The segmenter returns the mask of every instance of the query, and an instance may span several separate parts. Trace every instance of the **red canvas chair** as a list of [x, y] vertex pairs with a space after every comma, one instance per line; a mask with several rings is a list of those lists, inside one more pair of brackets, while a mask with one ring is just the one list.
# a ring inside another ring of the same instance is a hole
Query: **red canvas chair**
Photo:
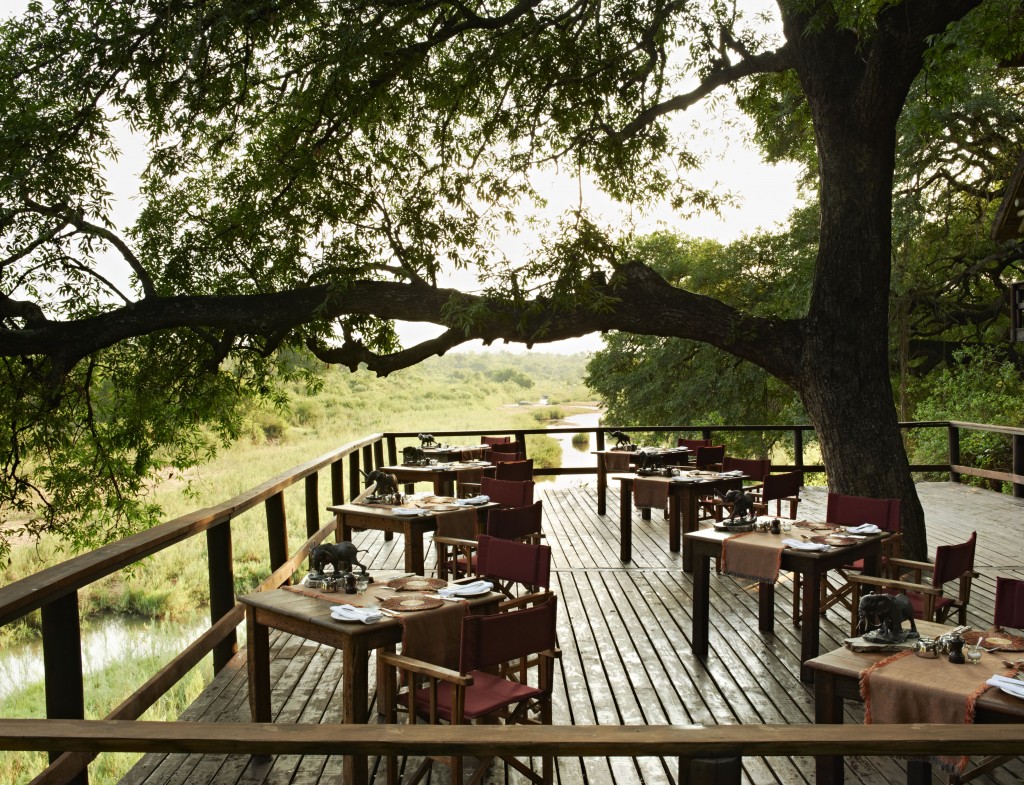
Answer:
[[[829, 523], [845, 526], [856, 526], [866, 523], [873, 523], [888, 534], [883, 543], [883, 573], [888, 559], [899, 555], [900, 533], [900, 500], [846, 495], [828, 492], [825, 521]], [[821, 578], [821, 615], [838, 604], [851, 609], [852, 588], [849, 582], [849, 575], [861, 573], [864, 567], [863, 560], [862, 559], [826, 574]], [[799, 626], [800, 618], [801, 574], [795, 573], [793, 579], [793, 622]]]
[[696, 448], [695, 460], [694, 463], [697, 469], [706, 470], [721, 470], [725, 455], [725, 447], [721, 445], [716, 446], [700, 446]]
[[1008, 627], [1019, 629], [1024, 629], [1024, 580], [1009, 578], [997, 577], [994, 616], [994, 624], [997, 628]]
[[[740, 471], [749, 478], [744, 482], [743, 492], [754, 494], [762, 489], [762, 481], [771, 471], [771, 459], [743, 459], [724, 456], [722, 464], [722, 472]], [[730, 508], [720, 496], [708, 496], [700, 499], [699, 503], [704, 512], [701, 517], [711, 517], [718, 521], [722, 520], [726, 511]]]
[[535, 483], [531, 481], [523, 481], [501, 480], [485, 476], [481, 478], [480, 490], [481, 494], [488, 496], [490, 501], [506, 507], [520, 507], [532, 505], [534, 501], [534, 489]]
[[[976, 543], [976, 531], [964, 543], [937, 547], [934, 563], [895, 558], [888, 559], [888, 569], [892, 578], [851, 575], [852, 595], [851, 630], [856, 631], [859, 620], [859, 600], [862, 592], [881, 589], [890, 593], [905, 593], [913, 607], [915, 618], [943, 623], [956, 611], [959, 625], [966, 625], [972, 580], [979, 575], [974, 571]], [[957, 596], [946, 596], [943, 586], [955, 580], [958, 584]], [[931, 573], [930, 581], [923, 580], [924, 573]]]
[[510, 436], [500, 436], [496, 437], [488, 436], [481, 436], [481, 444], [490, 446], [506, 444], [509, 444], [512, 440]]
[[[518, 441], [491, 445], [490, 454], [489, 456], [492, 462], [496, 462], [500, 459], [507, 460], [522, 460], [526, 459], [526, 447], [525, 442]], [[519, 456], [514, 458], [504, 458], [503, 456], [511, 454]]]
[[686, 447], [689, 451], [686, 455], [685, 464], [693, 467], [695, 453], [698, 447], [708, 447], [712, 446], [712, 439], [693, 439], [677, 438], [677, 447]]
[[[480, 616], [462, 615], [459, 637], [447, 636], [438, 641], [437, 626], [419, 624], [419, 636], [428, 638], [422, 645], [405, 627], [402, 655], [381, 651], [378, 655], [383, 674], [386, 721], [397, 724], [399, 707], [404, 709], [407, 722], [465, 724], [477, 721], [488, 723], [551, 725], [554, 663], [559, 656], [556, 634], [557, 598], [552, 594], [545, 602], [525, 609]], [[543, 755], [539, 774], [518, 758], [502, 756], [502, 760], [535, 783], [546, 785], [552, 782], [553, 759]], [[464, 759], [456, 756], [437, 758], [450, 766], [453, 785], [464, 783]], [[417, 783], [431, 770], [434, 759], [426, 758], [408, 782]], [[494, 758], [481, 760], [470, 782], [480, 782]], [[387, 756], [388, 783], [397, 782], [397, 757]], [[406, 652], [423, 649], [435, 656], [423, 660]], [[446, 614], [457, 618], [459, 611], [453, 608]]]
[[501, 462], [496, 463], [494, 477], [499, 480], [528, 481], [533, 480], [533, 470], [534, 464], [533, 459]]
[[[473, 521], [462, 513], [448, 513], [437, 516], [438, 527], [433, 539], [436, 553], [436, 568], [438, 577], [447, 578], [449, 573], [462, 577], [480, 574], [477, 552], [480, 530], [475, 525], [475, 511]], [[489, 508], [483, 532], [495, 538], [538, 544], [542, 541], [543, 502], [539, 500], [532, 505], [507, 508]]]
[[[496, 587], [509, 599], [501, 604], [501, 610], [507, 610], [535, 603], [550, 586], [551, 548], [547, 545], [509, 539], [483, 534], [478, 538], [477, 571], [480, 576], [494, 582]], [[527, 594], [520, 596], [516, 584], [524, 588]]]
[[791, 520], [795, 520], [797, 515], [797, 509], [800, 499], [799, 495], [803, 482], [803, 473], [798, 471], [764, 475], [761, 489], [753, 493], [755, 500], [755, 511], [760, 515], [770, 515], [769, 506], [772, 501], [776, 501], [775, 516], [781, 517], [782, 501], [788, 502], [788, 516]]

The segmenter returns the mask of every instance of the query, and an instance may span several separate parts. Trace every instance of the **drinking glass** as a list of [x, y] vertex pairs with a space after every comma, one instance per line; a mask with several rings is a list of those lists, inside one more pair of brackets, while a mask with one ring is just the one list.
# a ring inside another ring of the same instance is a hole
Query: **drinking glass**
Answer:
[[783, 533], [789, 533], [792, 528], [792, 522], [788, 520], [781, 520], [781, 529]]
[[969, 647], [965, 653], [966, 660], [968, 664], [976, 665], [980, 663], [981, 658], [984, 651], [981, 646], [981, 639], [972, 646]]
[[363, 595], [367, 589], [369, 584], [369, 576], [365, 574], [357, 574], [355, 582], [357, 594]]

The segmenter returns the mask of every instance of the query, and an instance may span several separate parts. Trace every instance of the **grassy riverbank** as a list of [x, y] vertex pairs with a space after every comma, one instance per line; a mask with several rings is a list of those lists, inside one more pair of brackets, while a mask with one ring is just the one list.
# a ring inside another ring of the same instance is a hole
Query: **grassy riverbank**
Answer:
[[[370, 374], [325, 370], [323, 391], [315, 397], [293, 387], [288, 408], [251, 411], [247, 438], [221, 450], [215, 459], [191, 476], [170, 478], [155, 487], [152, 498], [163, 507], [165, 520], [224, 501], [280, 473], [366, 434], [383, 431], [505, 430], [542, 427], [551, 421], [583, 410], [571, 402], [588, 400], [590, 395], [581, 382], [585, 356], [453, 354], [380, 379]], [[159, 625], [186, 626], [202, 622], [208, 602], [205, 538], [195, 537], [85, 589], [79, 596], [85, 627], [112, 614], [159, 621], [147, 635], [159, 636]], [[175, 653], [141, 646], [138, 655], [91, 671], [86, 688], [87, 717], [103, 717]], [[260, 510], [232, 521], [236, 590], [242, 594], [269, 574], [265, 521]], [[69, 555], [52, 539], [16, 547], [2, 581], [6, 584], [64, 560]], [[204, 664], [146, 717], [150, 719], [175, 719], [209, 679], [210, 664]], [[0, 701], [0, 717], [43, 717], [42, 684], [29, 684]], [[43, 767], [44, 756], [0, 752], [0, 782], [13, 785], [26, 782]], [[137, 756], [105, 754], [90, 769], [90, 781], [96, 785], [113, 785]], [[302, 485], [285, 497], [291, 549], [306, 540]], [[38, 613], [0, 629], [0, 648], [9, 652], [19, 643], [38, 638]], [[551, 437], [529, 437], [529, 452], [540, 465], [559, 466], [560, 449]], [[330, 499], [329, 477], [321, 477], [320, 499]]]

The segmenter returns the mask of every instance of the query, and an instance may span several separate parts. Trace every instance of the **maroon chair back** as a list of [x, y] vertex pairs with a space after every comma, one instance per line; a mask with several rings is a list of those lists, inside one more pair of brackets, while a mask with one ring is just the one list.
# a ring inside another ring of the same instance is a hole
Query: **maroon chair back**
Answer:
[[762, 499], [765, 504], [772, 500], [798, 496], [803, 482], [803, 473], [799, 471], [765, 475], [763, 479]]
[[1024, 628], [1024, 580], [1009, 578], [997, 577], [995, 602], [994, 623], [997, 627], [1011, 627], [1019, 629]]
[[551, 547], [546, 545], [520, 542], [484, 534], [478, 538], [477, 564], [479, 575], [520, 583], [528, 587], [540, 587], [546, 589], [550, 587]]
[[524, 454], [519, 452], [491, 452], [488, 459], [497, 466], [506, 463], [517, 463], [525, 460]]
[[708, 447], [712, 446], [712, 439], [691, 439], [677, 438], [677, 446], [681, 447], [685, 447], [691, 450], [695, 450], [699, 447]]
[[740, 471], [749, 477], [751, 480], [761, 482], [771, 471], [771, 459], [743, 459], [726, 456], [722, 462], [722, 468], [724, 472], [736, 471]]
[[511, 540], [518, 540], [531, 536], [539, 535], [542, 531], [543, 502], [539, 500], [532, 504], [525, 506], [498, 508], [488, 509], [485, 532], [493, 537]]
[[512, 480], [521, 481], [533, 479], [533, 459], [515, 461], [497, 462], [495, 468], [495, 478], [501, 480]]
[[496, 445], [509, 444], [512, 440], [510, 436], [500, 436], [496, 437], [488, 436], [481, 436], [481, 444], [492, 446]]
[[723, 463], [725, 455], [725, 447], [721, 445], [716, 446], [698, 446], [696, 449], [695, 466], [699, 469], [704, 469], [714, 465], [719, 465]]
[[491, 501], [506, 507], [525, 507], [533, 504], [534, 481], [520, 481], [500, 480], [485, 476], [481, 479], [480, 488], [481, 494], [488, 496]]
[[827, 497], [826, 522], [855, 527], [865, 523], [873, 523], [883, 530], [892, 533], [898, 533], [900, 529], [900, 499], [882, 499], [867, 497], [843, 495], [829, 492]]
[[486, 615], [467, 615], [462, 621], [459, 671], [464, 674], [503, 664], [517, 658], [524, 659], [531, 655], [553, 649], [557, 646], [556, 624], [557, 610], [557, 597], [552, 595], [547, 601], [535, 606], [511, 612]]
[[976, 532], [972, 532], [971, 536], [966, 542], [954, 545], [938, 546], [936, 551], [932, 581], [933, 587], [939, 587], [948, 581], [957, 579], [966, 572], [973, 571], [974, 566], [976, 543]]
[[521, 452], [523, 448], [519, 442], [513, 442], [510, 440], [509, 441], [497, 443], [490, 446], [492, 452]]

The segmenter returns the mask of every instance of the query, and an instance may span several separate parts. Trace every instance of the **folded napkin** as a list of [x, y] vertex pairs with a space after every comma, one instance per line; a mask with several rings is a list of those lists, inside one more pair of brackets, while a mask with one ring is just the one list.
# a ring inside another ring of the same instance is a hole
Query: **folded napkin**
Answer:
[[455, 585], [440, 589], [437, 592], [439, 596], [445, 597], [471, 596], [484, 593], [493, 589], [493, 583], [483, 580], [478, 580], [467, 584]]
[[349, 604], [344, 604], [337, 606], [331, 606], [331, 617], [337, 620], [352, 622], [361, 622], [365, 624], [369, 624], [379, 621], [383, 616], [379, 609], [375, 608], [364, 608], [353, 606]]
[[782, 540], [782, 544], [786, 547], [796, 550], [813, 551], [829, 551], [831, 547], [823, 543], [806, 542], [794, 539], [788, 538]]
[[998, 688], [1004, 692], [1019, 698], [1024, 698], [1024, 682], [1019, 679], [1004, 676], [996, 674], [987, 680], [985, 684]]
[[394, 507], [390, 510], [393, 514], [403, 516], [415, 516], [423, 514], [424, 510], [419, 508], [401, 507]]
[[730, 470], [732, 471], [721, 472], [719, 476], [726, 477], [742, 477], [744, 473], [740, 470]]
[[868, 535], [881, 533], [882, 530], [876, 525], [871, 523], [866, 523], [861, 525], [852, 527], [847, 527], [846, 531], [851, 534], [861, 534]]
[[456, 499], [455, 504], [462, 506], [469, 505], [473, 506], [487, 504], [490, 500], [489, 496], [485, 495], [479, 495], [474, 497], [462, 499]]

